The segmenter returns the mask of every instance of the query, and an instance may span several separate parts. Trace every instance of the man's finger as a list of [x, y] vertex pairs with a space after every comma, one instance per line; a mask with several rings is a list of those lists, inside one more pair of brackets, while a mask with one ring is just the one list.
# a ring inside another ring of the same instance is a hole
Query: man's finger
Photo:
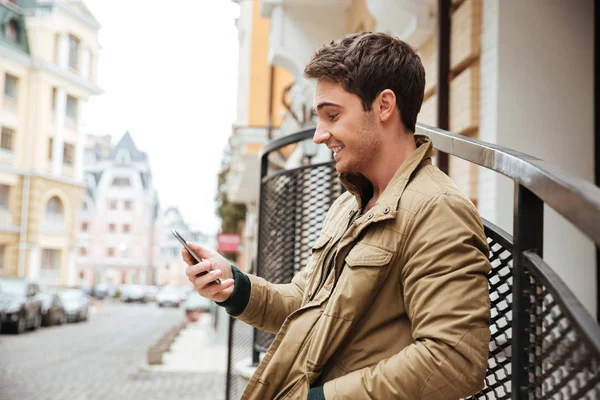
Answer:
[[226, 279], [221, 282], [221, 284], [216, 284], [212, 283], [206, 286], [199, 292], [202, 296], [210, 299], [214, 299], [218, 294], [225, 291], [227, 293], [228, 289], [230, 289], [234, 284], [234, 279]]
[[200, 273], [211, 270], [212, 268], [212, 262], [207, 259], [202, 262], [197, 264], [189, 265], [186, 269], [186, 275], [189, 277], [195, 277]]
[[185, 248], [182, 248], [182, 250], [181, 254], [183, 259], [185, 263], [189, 265], [189, 266], [197, 264], [197, 262]]
[[[222, 273], [220, 270], [216, 269], [211, 271], [206, 274], [199, 277], [196, 277], [193, 281], [195, 287], [200, 290], [203, 290], [205, 286], [206, 286], [214, 282], [221, 277]], [[190, 276], [190, 280], [192, 279]]]

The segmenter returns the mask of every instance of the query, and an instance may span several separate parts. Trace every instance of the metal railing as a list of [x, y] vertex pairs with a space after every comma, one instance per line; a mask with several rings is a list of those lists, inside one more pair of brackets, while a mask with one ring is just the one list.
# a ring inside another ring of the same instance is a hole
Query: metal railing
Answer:
[[[600, 329], [596, 321], [589, 315], [562, 281], [543, 260], [543, 219], [544, 205], [551, 207], [598, 245], [600, 245], [600, 188], [574, 177], [536, 158], [511, 150], [419, 124], [416, 133], [429, 135], [435, 148], [511, 178], [515, 184], [514, 238], [493, 224], [484, 220], [485, 231], [488, 238], [492, 268], [488, 277], [491, 306], [491, 338], [485, 389], [471, 398], [480, 399], [509, 399], [600, 398]], [[274, 283], [287, 283], [306, 262], [310, 254], [310, 246], [317, 237], [326, 211], [343, 190], [338, 180], [334, 161], [275, 171], [270, 169], [269, 156], [286, 146], [310, 139], [315, 130], [308, 129], [270, 142], [262, 149], [261, 166], [258, 256], [257, 274]], [[250, 351], [254, 364], [271, 343], [272, 335], [255, 330]], [[240, 340], [233, 333], [230, 338], [233, 349]], [[229, 384], [227, 390], [229, 400], [236, 398]], [[247, 330], [243, 340], [248, 342]], [[230, 357], [230, 364], [237, 362]]]

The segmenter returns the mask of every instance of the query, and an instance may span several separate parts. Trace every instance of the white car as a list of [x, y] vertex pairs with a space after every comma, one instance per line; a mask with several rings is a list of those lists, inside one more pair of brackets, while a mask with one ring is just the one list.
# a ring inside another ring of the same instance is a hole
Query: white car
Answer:
[[143, 286], [139, 285], [131, 284], [133, 285], [123, 285], [121, 292], [121, 300], [124, 302], [139, 302], [146, 303], [146, 292]]
[[182, 302], [181, 293], [180, 289], [173, 287], [168, 286], [159, 290], [159, 291], [156, 295], [156, 302], [159, 307], [168, 306], [175, 307], [179, 307], [180, 303]]

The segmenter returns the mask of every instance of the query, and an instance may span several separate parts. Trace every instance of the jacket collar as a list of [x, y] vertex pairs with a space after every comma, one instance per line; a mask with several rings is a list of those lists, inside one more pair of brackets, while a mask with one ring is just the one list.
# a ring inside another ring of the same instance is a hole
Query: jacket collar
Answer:
[[[396, 213], [400, 198], [407, 184], [415, 170], [422, 164], [430, 164], [433, 151], [431, 140], [427, 136], [415, 134], [415, 140], [417, 148], [399, 168], [371, 211], [369, 212], [374, 215], [382, 213], [395, 215]], [[371, 184], [365, 177], [360, 174], [340, 174], [340, 180], [345, 187], [355, 198], [358, 209], [362, 209], [363, 200], [365, 191], [370, 190]]]

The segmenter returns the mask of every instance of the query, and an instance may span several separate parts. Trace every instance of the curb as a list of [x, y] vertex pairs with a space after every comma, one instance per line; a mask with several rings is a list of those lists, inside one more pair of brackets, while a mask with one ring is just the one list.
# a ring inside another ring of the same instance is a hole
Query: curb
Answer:
[[163, 334], [161, 338], [147, 349], [147, 361], [149, 365], [159, 365], [163, 363], [162, 360], [163, 353], [169, 351], [175, 339], [183, 329], [187, 326], [187, 322], [185, 321], [177, 324]]

